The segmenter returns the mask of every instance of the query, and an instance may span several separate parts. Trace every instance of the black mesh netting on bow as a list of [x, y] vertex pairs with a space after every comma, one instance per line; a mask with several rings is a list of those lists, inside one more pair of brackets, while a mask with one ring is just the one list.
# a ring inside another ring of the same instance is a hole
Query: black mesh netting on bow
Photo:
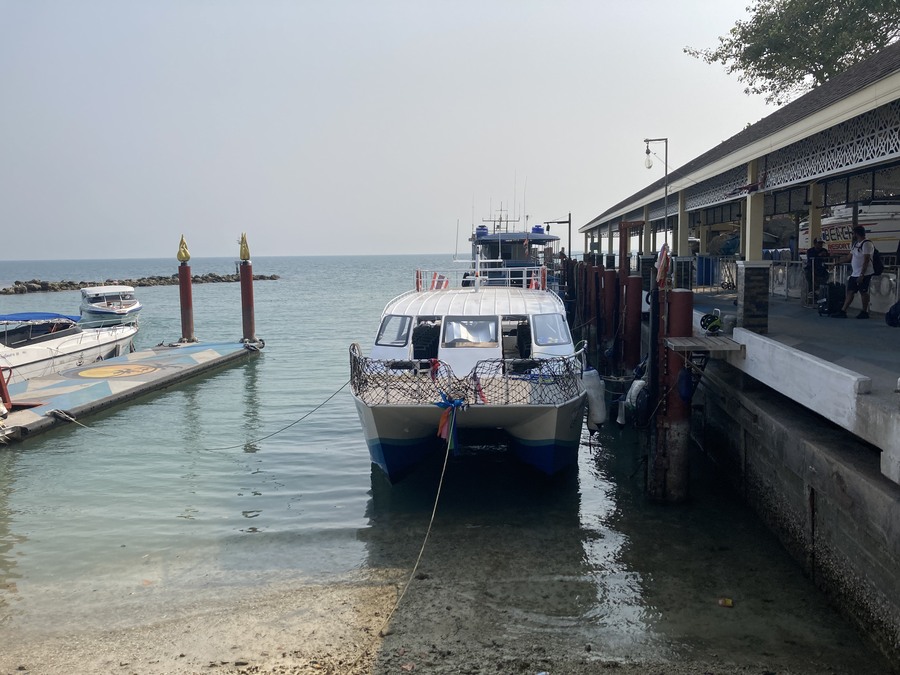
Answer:
[[363, 357], [358, 344], [351, 345], [351, 386], [355, 395], [369, 405], [433, 404], [450, 401], [460, 401], [466, 405], [558, 405], [578, 396], [582, 390], [580, 360], [572, 357], [557, 357], [545, 359], [490, 359], [479, 361], [473, 370], [463, 377], [456, 376], [449, 365], [436, 359], [410, 360], [380, 360]]

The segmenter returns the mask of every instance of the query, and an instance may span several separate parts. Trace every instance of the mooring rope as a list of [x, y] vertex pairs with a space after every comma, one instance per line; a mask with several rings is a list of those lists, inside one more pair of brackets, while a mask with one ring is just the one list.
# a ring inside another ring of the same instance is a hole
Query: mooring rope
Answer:
[[[396, 612], [416, 574], [424, 553], [434, 523], [451, 450], [453, 446], [456, 413], [459, 408], [455, 406], [449, 409], [452, 410], [450, 423], [452, 428], [448, 435], [445, 450], [445, 456], [429, 521], [423, 541], [412, 569], [398, 597], [375, 636], [382, 639], [391, 633], [384, 631]], [[368, 652], [368, 648], [360, 653], [354, 661], [350, 663], [350, 668], [354, 667]], [[370, 644], [374, 645], [375, 637]]]
[[347, 386], [351, 382], [349, 380], [343, 384], [323, 401], [301, 417], [279, 429], [259, 438], [234, 445], [217, 448], [203, 448], [204, 451], [214, 452], [244, 447], [248, 444], [257, 443], [268, 439], [283, 432], [301, 422], [324, 406]]
[[[203, 448], [202, 451], [215, 452], [244, 447], [248, 444], [257, 443], [266, 440], [283, 432], [301, 422], [311, 415], [319, 410], [339, 393], [351, 382], [349, 380], [343, 384], [323, 401], [317, 405], [311, 410], [299, 418], [277, 430], [262, 437], [237, 444], [218, 448]], [[111, 434], [90, 426], [86, 425], [79, 421], [70, 413], [57, 409], [52, 409], [45, 414], [51, 415], [61, 420], [73, 423], [83, 428], [96, 433], [114, 438], [118, 438], [118, 435]]]

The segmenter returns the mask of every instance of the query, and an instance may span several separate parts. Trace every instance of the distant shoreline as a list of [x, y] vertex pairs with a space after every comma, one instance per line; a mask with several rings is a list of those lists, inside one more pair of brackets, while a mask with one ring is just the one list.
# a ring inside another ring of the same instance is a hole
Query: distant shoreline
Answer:
[[[176, 285], [179, 283], [178, 274], [174, 274], [167, 276], [155, 276], [136, 279], [129, 279], [97, 281], [61, 281], [53, 282], [36, 279], [28, 281], [14, 281], [12, 286], [0, 289], [0, 295], [16, 295], [32, 293], [78, 290], [87, 287], [109, 285], [125, 285], [137, 288], [142, 287]], [[224, 274], [209, 273], [201, 275], [195, 275], [191, 277], [193, 284], [233, 282], [240, 281], [240, 274]], [[279, 275], [253, 275], [253, 280], [279, 280]]]

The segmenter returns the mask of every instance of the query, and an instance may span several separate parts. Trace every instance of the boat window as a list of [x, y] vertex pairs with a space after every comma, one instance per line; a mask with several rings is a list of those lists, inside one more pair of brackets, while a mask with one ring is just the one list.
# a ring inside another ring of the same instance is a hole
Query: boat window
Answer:
[[411, 316], [395, 315], [388, 315], [383, 320], [376, 339], [376, 344], [383, 346], [393, 346], [398, 347], [407, 345], [411, 320]]
[[566, 344], [570, 344], [572, 340], [567, 324], [563, 316], [559, 314], [541, 314], [533, 316], [531, 320], [534, 343], [540, 346], [544, 346]]
[[442, 347], [498, 347], [498, 322], [496, 317], [469, 318], [459, 317], [447, 317], [444, 321], [444, 331]]

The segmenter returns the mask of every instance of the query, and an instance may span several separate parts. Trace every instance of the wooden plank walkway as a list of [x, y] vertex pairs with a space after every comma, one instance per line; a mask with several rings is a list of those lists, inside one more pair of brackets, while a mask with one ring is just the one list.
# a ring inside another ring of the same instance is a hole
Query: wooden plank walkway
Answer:
[[744, 345], [724, 336], [692, 336], [688, 337], [669, 337], [665, 338], [665, 346], [668, 348], [678, 352], [695, 352], [706, 351], [713, 352], [744, 351]]

